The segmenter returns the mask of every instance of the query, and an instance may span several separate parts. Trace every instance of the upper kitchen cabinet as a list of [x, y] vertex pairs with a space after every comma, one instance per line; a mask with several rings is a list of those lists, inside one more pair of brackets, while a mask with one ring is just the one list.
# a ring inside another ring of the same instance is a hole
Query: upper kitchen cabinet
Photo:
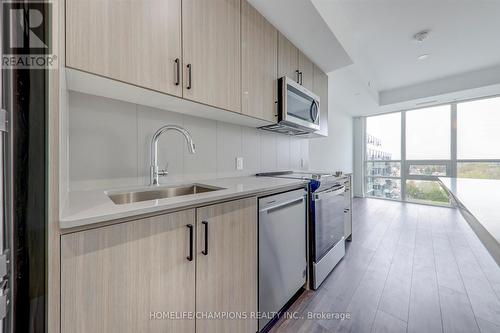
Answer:
[[299, 82], [299, 58], [298, 60], [299, 51], [286, 37], [279, 33], [278, 36], [278, 77], [287, 76], [295, 81]]
[[[96, 0], [66, 0], [66, 66], [153, 90], [182, 97], [181, 67], [181, 0], [108, 0], [104, 1]], [[204, 3], [214, 1], [198, 1]]]
[[240, 0], [182, 0], [183, 47], [184, 81], [183, 96], [187, 99], [235, 112], [241, 112], [241, 75], [240, 36]]
[[278, 77], [287, 76], [303, 86], [312, 92], [313, 86], [314, 63], [306, 56], [285, 37], [279, 32], [278, 41]]
[[298, 58], [299, 64], [299, 83], [303, 86], [310, 91], [313, 91], [313, 84], [314, 68], [315, 66], [309, 58], [300, 51], [299, 52]]
[[242, 113], [254, 117], [274, 122], [276, 121], [276, 100], [277, 86], [276, 82], [277, 78], [278, 32], [266, 19], [245, 0], [242, 0], [241, 24], [242, 76]]
[[313, 65], [314, 70], [313, 81], [313, 87], [312, 91], [320, 97], [320, 130], [314, 133], [314, 135], [324, 136], [328, 136], [328, 77], [317, 65]]

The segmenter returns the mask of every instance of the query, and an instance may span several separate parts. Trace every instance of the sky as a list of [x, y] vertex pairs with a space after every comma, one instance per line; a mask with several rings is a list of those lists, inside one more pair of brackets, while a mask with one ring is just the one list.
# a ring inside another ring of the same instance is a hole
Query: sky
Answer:
[[457, 151], [458, 159], [500, 159], [500, 97], [491, 99], [481, 100], [464, 103], [459, 104], [457, 108]]
[[[457, 106], [457, 151], [458, 159], [500, 159], [500, 97], [460, 103]], [[434, 159], [450, 159], [451, 105], [445, 105], [409, 111], [406, 114], [406, 148], [407, 160]], [[401, 134], [400, 129], [401, 117], [399, 112], [367, 118], [366, 132], [382, 140], [381, 150], [392, 153], [394, 160], [400, 159], [400, 150]]]
[[401, 117], [400, 113], [392, 113], [384, 115], [371, 117], [367, 117], [366, 129], [366, 133], [374, 136], [380, 139], [382, 145], [379, 150], [391, 153], [393, 160], [399, 160], [401, 155], [401, 132], [400, 134]]

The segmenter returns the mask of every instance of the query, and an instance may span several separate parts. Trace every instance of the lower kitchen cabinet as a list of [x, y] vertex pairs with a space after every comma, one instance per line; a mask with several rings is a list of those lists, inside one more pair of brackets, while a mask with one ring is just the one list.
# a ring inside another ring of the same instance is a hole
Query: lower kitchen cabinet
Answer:
[[63, 235], [61, 239], [61, 333], [87, 333], [188, 332], [195, 332], [195, 321], [187, 319], [172, 319], [164, 318], [162, 313], [171, 312], [179, 313], [195, 311], [195, 260], [189, 261], [190, 247], [190, 224], [193, 228], [193, 242], [195, 211], [192, 209], [184, 211]]
[[[61, 333], [102, 333], [173, 332], [185, 333], [212, 332], [257, 332], [257, 319], [211, 319], [210, 315], [220, 315], [224, 312], [248, 314], [257, 311], [257, 209], [256, 198], [248, 198], [157, 216], [61, 235]], [[197, 313], [196, 318], [168, 318], [169, 313], [178, 316]]]
[[[197, 209], [197, 270], [196, 293], [196, 306], [197, 312], [214, 312], [218, 314], [226, 312], [233, 312], [250, 316], [252, 312], [257, 312], [257, 245], [257, 203], [256, 198], [248, 198], [204, 207]], [[245, 332], [257, 332], [257, 318], [223, 320], [219, 319], [205, 319], [197, 320], [196, 333]]]

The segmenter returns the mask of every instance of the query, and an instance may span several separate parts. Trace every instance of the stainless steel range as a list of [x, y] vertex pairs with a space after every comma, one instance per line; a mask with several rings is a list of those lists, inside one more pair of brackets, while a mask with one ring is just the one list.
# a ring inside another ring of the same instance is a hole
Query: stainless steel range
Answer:
[[347, 225], [350, 218], [350, 177], [341, 175], [337, 176], [331, 173], [313, 173], [285, 171], [283, 172], [261, 173], [256, 175], [271, 177], [299, 179], [309, 180], [308, 187], [309, 233], [309, 254], [311, 285], [312, 289], [317, 289], [345, 254], [345, 239], [346, 235], [344, 225]]

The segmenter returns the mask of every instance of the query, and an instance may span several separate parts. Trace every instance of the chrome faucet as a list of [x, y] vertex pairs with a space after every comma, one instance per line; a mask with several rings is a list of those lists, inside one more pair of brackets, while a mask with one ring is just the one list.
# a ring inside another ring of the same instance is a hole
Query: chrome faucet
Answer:
[[182, 127], [175, 125], [165, 125], [157, 130], [153, 136], [151, 142], [151, 154], [150, 177], [150, 185], [155, 186], [159, 186], [159, 177], [168, 175], [168, 171], [164, 169], [159, 170], [158, 163], [158, 141], [161, 135], [169, 130], [174, 130], [179, 132], [183, 134], [188, 144], [188, 149], [191, 154], [195, 154], [195, 146], [193, 142], [190, 134], [187, 130]]

